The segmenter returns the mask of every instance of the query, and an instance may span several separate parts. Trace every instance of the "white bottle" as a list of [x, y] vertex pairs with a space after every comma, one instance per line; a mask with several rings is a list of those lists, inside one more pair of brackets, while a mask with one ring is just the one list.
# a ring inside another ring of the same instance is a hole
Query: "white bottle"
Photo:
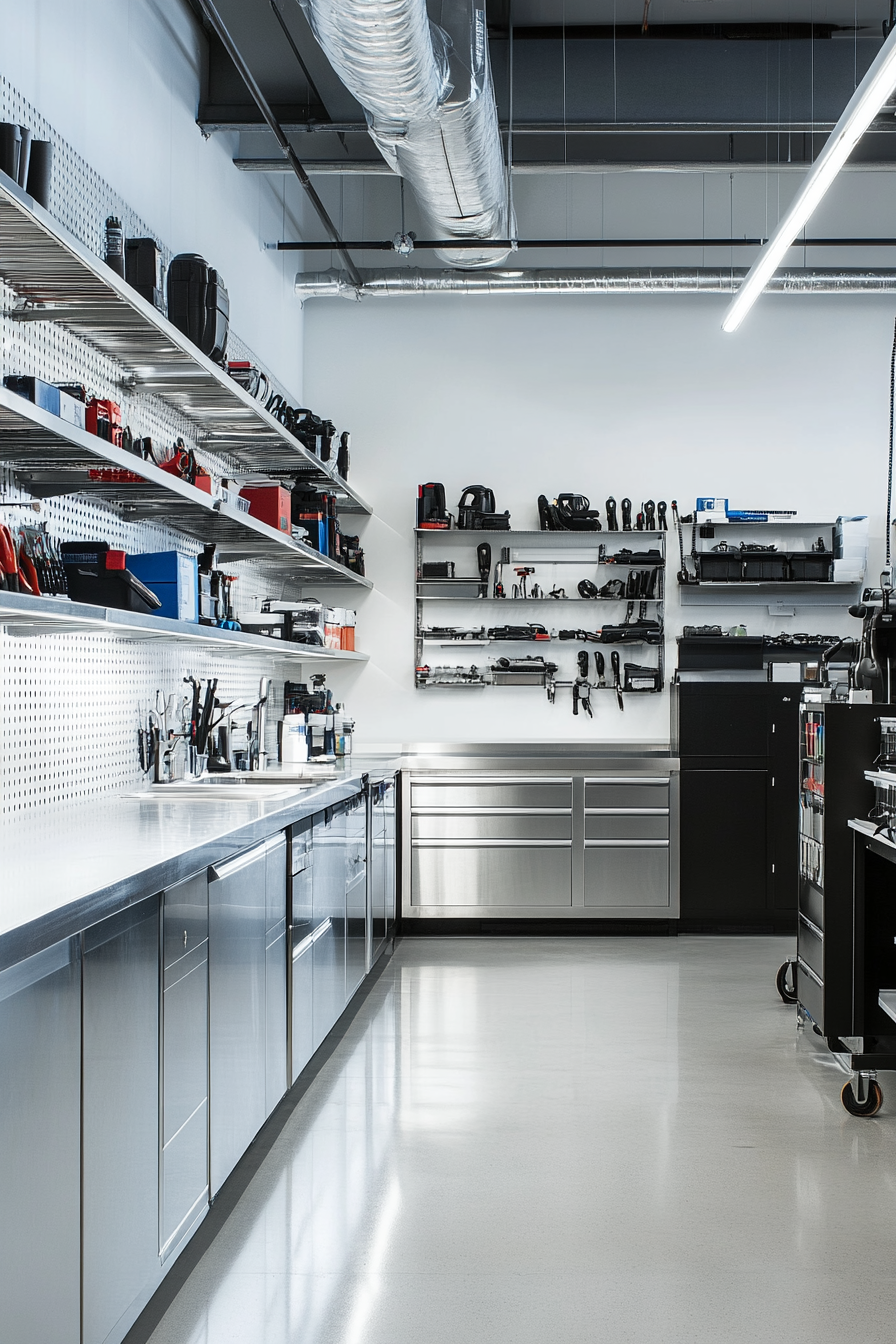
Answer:
[[308, 758], [307, 731], [306, 719], [303, 713], [285, 715], [283, 722], [281, 748], [281, 759], [284, 766], [300, 764], [306, 762]]

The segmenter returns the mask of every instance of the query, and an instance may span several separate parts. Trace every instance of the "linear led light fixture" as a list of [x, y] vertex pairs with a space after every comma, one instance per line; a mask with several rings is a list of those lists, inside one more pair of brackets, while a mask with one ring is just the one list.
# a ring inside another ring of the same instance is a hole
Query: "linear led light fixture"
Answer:
[[722, 325], [724, 331], [730, 333], [736, 331], [782, 261], [786, 253], [815, 210], [853, 150], [885, 103], [896, 86], [896, 28], [890, 33], [830, 135], [791, 206], [751, 267], [726, 312]]

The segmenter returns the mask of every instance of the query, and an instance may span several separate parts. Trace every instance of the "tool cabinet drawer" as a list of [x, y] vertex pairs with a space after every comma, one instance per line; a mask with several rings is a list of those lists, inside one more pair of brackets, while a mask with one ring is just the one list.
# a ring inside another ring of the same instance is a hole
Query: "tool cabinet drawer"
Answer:
[[586, 812], [585, 821], [585, 840], [621, 839], [667, 839], [669, 835], [669, 817], [667, 811], [616, 812], [610, 811]]
[[797, 966], [797, 980], [798, 1000], [821, 1030], [824, 1031], [824, 986], [819, 977], [804, 962], [799, 962]]
[[820, 978], [824, 980], [824, 946], [823, 935], [820, 929], [809, 924], [801, 914], [798, 923], [798, 955]]
[[824, 930], [824, 897], [822, 892], [812, 883], [804, 879], [800, 881], [799, 904], [800, 911], [806, 914], [811, 922], [821, 929]]
[[585, 856], [585, 907], [667, 909], [670, 903], [669, 847], [666, 841], [615, 842], [609, 841], [586, 841]]
[[412, 852], [412, 905], [416, 907], [442, 908], [451, 907], [570, 907], [572, 903], [572, 849], [569, 843], [555, 842], [527, 845], [512, 842], [470, 845], [415, 842]]
[[427, 812], [415, 815], [412, 820], [412, 835], [414, 839], [467, 839], [475, 841], [482, 839], [537, 840], [572, 840], [572, 818], [570, 813], [540, 813], [536, 811], [500, 812], [490, 810], [478, 813], [454, 813], [444, 814]]
[[473, 777], [412, 779], [411, 799], [412, 811], [420, 807], [460, 809], [483, 806], [500, 808], [543, 807], [570, 809], [572, 804], [572, 780], [566, 778], [537, 779], [517, 777]]
[[614, 778], [585, 780], [585, 809], [667, 809], [669, 805], [669, 778], [636, 779]]

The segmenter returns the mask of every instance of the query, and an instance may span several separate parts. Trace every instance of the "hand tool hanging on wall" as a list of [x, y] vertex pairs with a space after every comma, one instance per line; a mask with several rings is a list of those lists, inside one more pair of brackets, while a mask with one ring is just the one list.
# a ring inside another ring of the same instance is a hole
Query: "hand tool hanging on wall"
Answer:
[[583, 679], [587, 678], [589, 667], [589, 656], [588, 651], [583, 649], [577, 653], [577, 661], [579, 672], [579, 677]]
[[696, 577], [692, 576], [688, 569], [685, 557], [683, 530], [683, 519], [679, 511], [677, 500], [671, 500], [671, 506], [672, 514], [678, 537], [680, 560], [680, 569], [678, 573], [678, 580], [681, 585], [687, 585], [698, 582]]
[[605, 660], [602, 652], [599, 650], [594, 653], [597, 682], [598, 687], [603, 688], [606, 686], [605, 673]]
[[656, 530], [656, 506], [653, 500], [650, 499], [644, 503], [643, 507], [645, 526], [648, 531], [652, 531]]
[[614, 649], [611, 653], [611, 664], [613, 675], [613, 682], [616, 693], [618, 706], [620, 711], [624, 711], [624, 703], [621, 685], [620, 674], [620, 656], [618, 650]]
[[487, 598], [488, 586], [491, 570], [491, 547], [489, 543], [483, 542], [477, 545], [477, 561], [480, 579], [479, 598]]
[[608, 497], [605, 503], [606, 511], [606, 522], [608, 531], [618, 531], [618, 523], [616, 501], [614, 497]]
[[631, 500], [627, 498], [623, 498], [621, 502], [622, 528], [623, 531], [632, 531], [632, 509]]
[[661, 500], [657, 505], [657, 525], [659, 530], [664, 531], [668, 531], [667, 518], [667, 507], [666, 502]]
[[580, 688], [580, 701], [582, 708], [589, 718], [593, 718], [593, 715], [590, 696], [591, 690], [591, 686], [587, 679], [581, 679], [577, 684]]

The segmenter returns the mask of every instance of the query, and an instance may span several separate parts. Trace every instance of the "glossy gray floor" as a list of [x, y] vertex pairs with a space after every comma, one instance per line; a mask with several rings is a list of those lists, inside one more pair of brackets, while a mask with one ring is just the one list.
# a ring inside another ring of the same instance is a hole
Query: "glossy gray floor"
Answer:
[[772, 978], [793, 942], [776, 938], [540, 939], [405, 939], [336, 1051], [300, 1102], [226, 1223], [152, 1335], [152, 1344], [532, 1344], [760, 1342], [892, 1341], [896, 1333], [896, 1077], [883, 1075], [885, 1106], [876, 1120], [851, 1119], [840, 1105], [841, 1073], [809, 1037], [795, 1034], [794, 1010], [778, 1000]]

